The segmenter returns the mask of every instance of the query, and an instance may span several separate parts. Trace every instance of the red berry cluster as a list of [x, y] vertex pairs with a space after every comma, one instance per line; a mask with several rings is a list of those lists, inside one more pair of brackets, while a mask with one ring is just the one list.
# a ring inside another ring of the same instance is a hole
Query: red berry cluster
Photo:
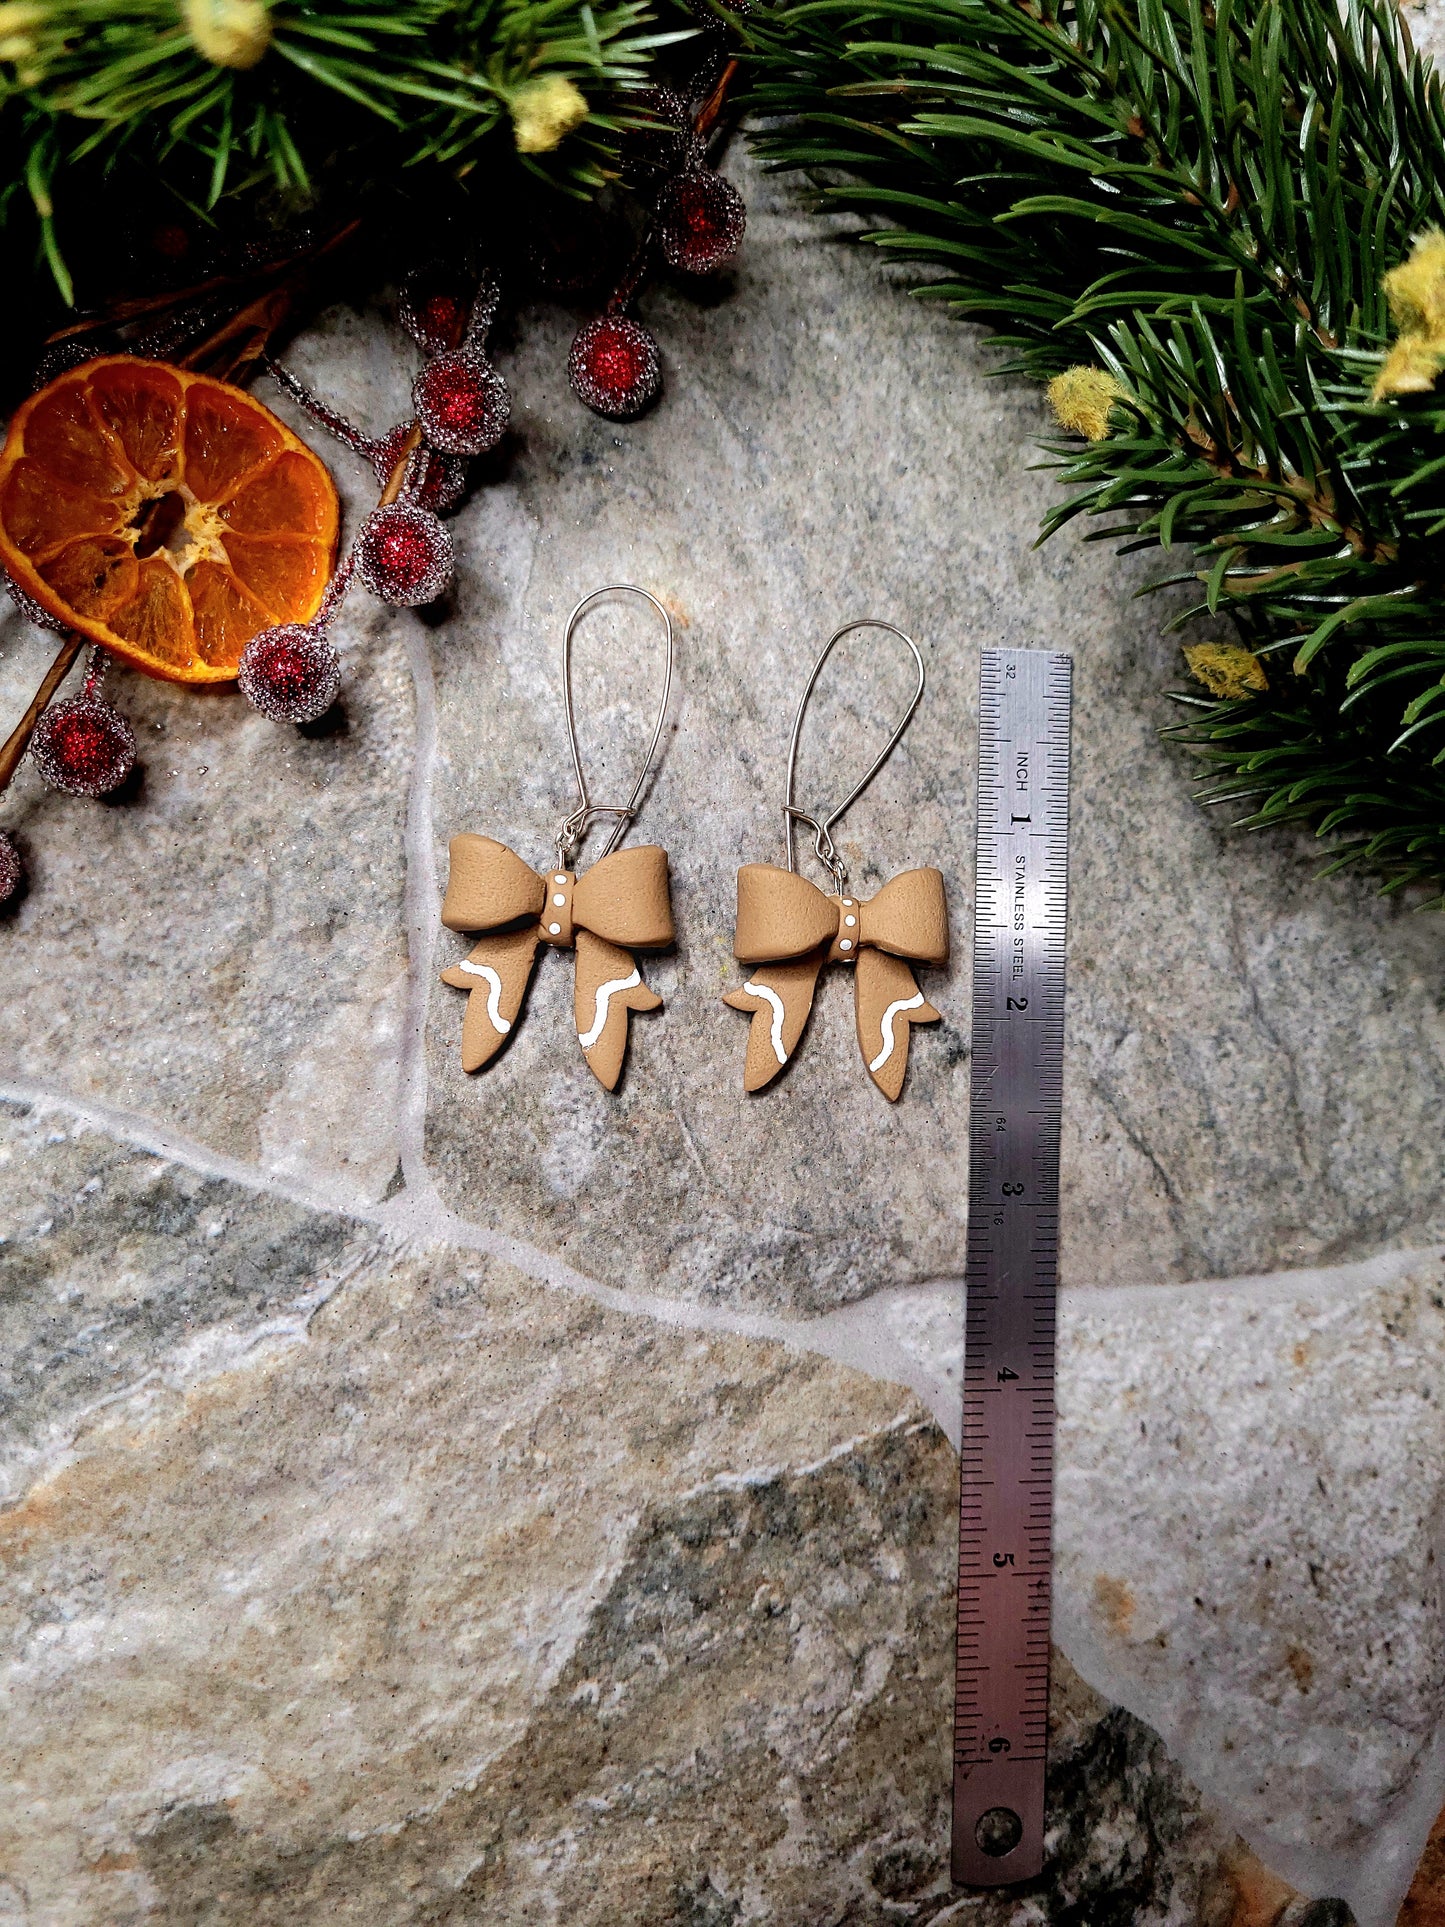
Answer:
[[369, 461], [387, 494], [410, 443], [412, 447], [398, 494], [368, 515], [357, 536], [351, 557], [335, 577], [322, 609], [311, 623], [263, 630], [248, 644], [240, 666], [240, 687], [256, 708], [277, 720], [312, 721], [332, 706], [339, 688], [341, 666], [325, 630], [354, 573], [369, 592], [395, 607], [415, 607], [433, 601], [446, 590], [454, 574], [453, 543], [439, 516], [457, 503], [466, 487], [466, 459], [494, 447], [505, 433], [511, 402], [505, 382], [485, 357], [485, 340], [498, 306], [497, 284], [488, 276], [468, 301], [453, 274], [434, 263], [411, 275], [401, 289], [397, 315], [406, 331], [429, 358], [413, 384], [414, 419], [400, 422], [379, 439], [367, 435], [318, 398], [286, 370], [272, 363], [272, 374], [315, 422]]
[[636, 186], [649, 188], [653, 196], [652, 222], [642, 244], [603, 316], [584, 325], [574, 339], [568, 363], [572, 390], [589, 409], [611, 419], [626, 421], [652, 404], [661, 389], [660, 357], [654, 336], [625, 314], [643, 282], [653, 244], [671, 268], [694, 276], [712, 273], [734, 255], [743, 237], [747, 215], [741, 195], [724, 177], [706, 165], [706, 146], [699, 130], [706, 108], [694, 119], [679, 96], [662, 88], [652, 90], [641, 103], [659, 125], [634, 134], [624, 159], [625, 171]]

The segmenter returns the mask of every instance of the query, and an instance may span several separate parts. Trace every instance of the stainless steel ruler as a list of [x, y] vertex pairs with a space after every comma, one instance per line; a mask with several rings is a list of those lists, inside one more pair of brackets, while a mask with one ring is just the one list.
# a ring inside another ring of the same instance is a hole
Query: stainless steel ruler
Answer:
[[996, 1887], [1032, 1877], [1042, 1868], [1049, 1675], [1054, 1430], [1054, 1352], [1064, 1020], [1072, 664], [1065, 653], [986, 649], [981, 661], [973, 998], [966, 1334], [960, 1509], [952, 1874], [956, 1884]]

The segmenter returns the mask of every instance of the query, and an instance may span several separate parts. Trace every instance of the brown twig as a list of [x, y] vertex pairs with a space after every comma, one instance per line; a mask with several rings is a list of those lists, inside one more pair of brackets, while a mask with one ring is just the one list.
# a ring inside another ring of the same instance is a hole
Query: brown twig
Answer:
[[720, 119], [732, 88], [741, 70], [741, 62], [736, 56], [728, 60], [712, 93], [704, 103], [694, 120], [694, 131], [699, 137], [706, 138]]
[[72, 667], [84, 646], [84, 638], [70, 634], [63, 642], [47, 673], [20, 722], [0, 750], [0, 792], [7, 788], [26, 751], [39, 718]]
[[397, 501], [405, 481], [408, 468], [412, 457], [421, 446], [422, 434], [420, 423], [414, 422], [401, 447], [387, 483], [378, 500], [377, 508], [386, 507]]

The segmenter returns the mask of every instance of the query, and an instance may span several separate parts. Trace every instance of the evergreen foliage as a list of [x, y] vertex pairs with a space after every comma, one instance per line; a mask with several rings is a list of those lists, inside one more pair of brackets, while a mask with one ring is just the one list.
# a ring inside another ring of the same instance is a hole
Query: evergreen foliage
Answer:
[[[380, 174], [407, 169], [465, 174], [486, 156], [494, 190], [511, 168], [529, 168], [578, 193], [591, 193], [609, 176], [627, 89], [642, 85], [655, 49], [682, 35], [656, 32], [644, 0], [421, 0], [4, 0], [0, 7], [0, 208], [7, 247], [18, 254], [31, 222], [64, 298], [73, 299], [72, 266], [95, 244], [94, 223], [118, 169], [129, 183], [158, 183], [202, 220], [224, 201], [270, 196], [279, 207], [303, 204], [324, 180], [345, 182], [355, 199]], [[569, 82], [587, 116], [551, 154], [543, 115], [540, 149], [520, 136], [540, 89]], [[66, 233], [64, 186], [73, 177], [81, 184]]]
[[[809, 170], [826, 204], [866, 214], [873, 245], [934, 270], [917, 292], [995, 330], [1010, 367], [1047, 380], [1090, 365], [1114, 378], [1096, 439], [1059, 442], [1054, 451], [1069, 492], [1045, 523], [1045, 534], [1082, 515], [1102, 517], [1094, 537], [1167, 553], [1171, 581], [1197, 585], [1191, 614], [1228, 614], [1266, 670], [1268, 687], [1227, 697], [1192, 695], [1181, 733], [1205, 759], [1205, 796], [1247, 806], [1251, 823], [1306, 822], [1337, 840], [1336, 865], [1361, 864], [1399, 886], [1445, 884], [1445, 592], [1439, 564], [1445, 520], [1445, 399], [1432, 392], [1433, 337], [1414, 393], [1372, 400], [1391, 326], [1382, 284], [1423, 232], [1445, 223], [1444, 108], [1435, 72], [1416, 55], [1387, 0], [1011, 0], [788, 0], [747, 22], [754, 107], [770, 117], [762, 148], [777, 167]], [[1400, 320], [1445, 309], [1445, 250], [1427, 245]]]

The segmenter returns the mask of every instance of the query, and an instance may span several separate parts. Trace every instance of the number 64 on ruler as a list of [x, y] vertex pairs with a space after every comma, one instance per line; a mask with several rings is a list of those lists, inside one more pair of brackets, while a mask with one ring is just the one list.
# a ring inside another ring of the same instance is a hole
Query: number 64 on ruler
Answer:
[[966, 1334], [961, 1472], [952, 1877], [958, 1885], [997, 1886], [1032, 1878], [1042, 1867], [1049, 1680], [1059, 1155], [1063, 1065], [1071, 683], [1071, 658], [1059, 652], [986, 649], [981, 658], [973, 986]]

